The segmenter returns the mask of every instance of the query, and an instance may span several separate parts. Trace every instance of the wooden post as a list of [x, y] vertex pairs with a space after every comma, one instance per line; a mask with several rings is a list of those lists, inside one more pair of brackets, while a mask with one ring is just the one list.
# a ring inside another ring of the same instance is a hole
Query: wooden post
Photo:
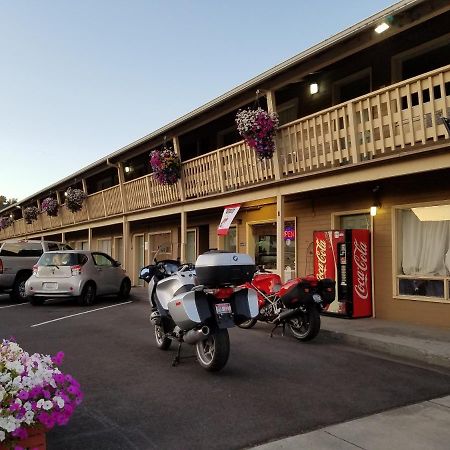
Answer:
[[[280, 159], [280, 154], [278, 142], [278, 137], [276, 134], [275, 138], [276, 146], [275, 152], [273, 158], [274, 173], [276, 181], [281, 179], [281, 173], [280, 166], [281, 168]], [[268, 111], [269, 113], [276, 112], [276, 104], [274, 91], [268, 90], [266, 93]]]
[[284, 210], [285, 209], [284, 202], [285, 198], [282, 194], [277, 194], [277, 270], [283, 281], [284, 279], [284, 263], [285, 259], [284, 238], [284, 219], [285, 215]]
[[[183, 203], [184, 202], [186, 198], [185, 193], [185, 182], [184, 178], [183, 167], [182, 166], [181, 173], [181, 177], [177, 184], [178, 186], [178, 191], [180, 195], [180, 199]], [[179, 156], [181, 161], [181, 155], [179, 141], [178, 136], [174, 136], [172, 139], [175, 153]]]
[[185, 211], [181, 211], [181, 232], [180, 253], [180, 260], [183, 264], [184, 263], [186, 262], [186, 258], [187, 230], [187, 214]]
[[[61, 196], [59, 191], [56, 191], [56, 198], [59, 206], [62, 206], [63, 204], [63, 202], [61, 200]], [[63, 215], [61, 208], [59, 208], [58, 216], [60, 220], [60, 226], [64, 225], [63, 224], [62, 214]]]
[[130, 226], [126, 216], [124, 216], [123, 219], [123, 267], [126, 271], [128, 269], [130, 260], [131, 245], [130, 238]]
[[92, 229], [90, 226], [88, 229], [88, 247], [91, 252], [92, 250]]
[[[84, 192], [88, 195], [88, 192], [86, 180], [84, 177], [81, 181], [82, 181], [82, 187]], [[90, 214], [89, 209], [88, 198], [86, 198], [85, 203], [85, 205], [87, 213], [87, 219], [90, 220]], [[75, 213], [74, 215], [74, 220], [75, 218]], [[75, 220], [74, 221], [75, 223]]]
[[119, 162], [117, 166], [119, 182], [119, 186], [121, 195], [122, 205], [122, 212], [124, 213], [128, 211], [128, 207], [126, 199], [124, 195], [124, 181], [125, 183], [124, 170], [123, 163]]

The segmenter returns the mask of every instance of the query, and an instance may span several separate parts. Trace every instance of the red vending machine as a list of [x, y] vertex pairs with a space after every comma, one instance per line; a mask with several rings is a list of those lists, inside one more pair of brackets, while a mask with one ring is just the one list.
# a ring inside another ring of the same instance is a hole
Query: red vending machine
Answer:
[[347, 230], [314, 231], [314, 274], [318, 279], [329, 278], [336, 280], [336, 296], [335, 301], [328, 305], [324, 312], [328, 314], [351, 318], [372, 317], [371, 253], [370, 236], [369, 230], [363, 229], [345, 229]]

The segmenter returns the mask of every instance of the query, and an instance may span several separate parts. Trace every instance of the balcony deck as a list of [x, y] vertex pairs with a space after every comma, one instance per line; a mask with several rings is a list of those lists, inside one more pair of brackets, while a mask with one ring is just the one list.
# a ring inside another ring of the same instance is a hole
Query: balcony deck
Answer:
[[74, 214], [61, 206], [58, 217], [49, 217], [42, 213], [32, 224], [26, 224], [23, 219], [16, 220], [12, 226], [0, 231], [0, 239], [28, 235], [90, 221], [167, 205], [172, 205], [183, 200], [204, 199], [217, 194], [240, 190], [270, 182], [282, 182], [299, 175], [312, 174], [320, 170], [337, 168], [343, 166], [357, 166], [364, 162], [383, 159], [409, 150], [408, 157], [415, 148], [423, 149], [426, 144], [447, 140], [445, 128], [440, 117], [450, 115], [450, 65], [393, 85], [289, 123], [280, 127], [277, 137], [277, 150], [272, 160], [259, 161], [256, 156], [242, 141], [187, 161], [182, 164], [182, 176], [180, 182], [172, 186], [159, 185], [150, 174], [88, 196], [82, 210]]

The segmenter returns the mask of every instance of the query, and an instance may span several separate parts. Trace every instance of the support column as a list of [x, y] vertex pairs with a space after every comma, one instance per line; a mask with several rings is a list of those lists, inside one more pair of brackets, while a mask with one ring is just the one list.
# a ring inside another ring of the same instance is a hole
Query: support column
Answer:
[[117, 166], [119, 182], [120, 192], [121, 192], [122, 208], [122, 212], [124, 213], [128, 211], [128, 207], [126, 199], [124, 193], [124, 185], [125, 181], [124, 172], [124, 167], [122, 162], [119, 162]]
[[61, 196], [59, 191], [56, 191], [56, 198], [58, 203], [59, 209], [57, 218], [59, 218], [60, 225], [62, 228], [63, 222], [62, 215], [63, 213], [61, 208], [65, 200], [65, 198], [63, 202], [61, 199]]
[[285, 259], [284, 244], [284, 222], [285, 214], [284, 210], [285, 196], [277, 193], [277, 271], [280, 275], [284, 282], [284, 263]]
[[[183, 169], [181, 169], [181, 177], [179, 181], [178, 182], [178, 188], [180, 195], [180, 199], [183, 203], [185, 200], [185, 184], [183, 172]], [[181, 161], [181, 156], [179, 143], [178, 136], [174, 136], [172, 139], [175, 153], [179, 156], [179, 157]]]
[[130, 229], [130, 225], [126, 217], [123, 217], [123, 234], [122, 238], [123, 246], [123, 268], [129, 272], [130, 274], [130, 270], [127, 269], [130, 267], [131, 256], [131, 252]]
[[92, 229], [90, 226], [88, 229], [88, 246], [90, 251], [92, 251]]
[[61, 232], [61, 241], [62, 243], [66, 243], [65, 234], [65, 232]]
[[[272, 159], [273, 162], [275, 179], [280, 181], [281, 177], [281, 173], [280, 166], [281, 168], [280, 155], [280, 149], [278, 136], [275, 136], [275, 141], [276, 147], [275, 152]], [[269, 113], [276, 112], [276, 104], [274, 91], [268, 90], [266, 93], [268, 111]]]
[[186, 258], [187, 230], [187, 214], [184, 210], [181, 213], [181, 232], [180, 253], [180, 259], [181, 263], [185, 263], [186, 262]]

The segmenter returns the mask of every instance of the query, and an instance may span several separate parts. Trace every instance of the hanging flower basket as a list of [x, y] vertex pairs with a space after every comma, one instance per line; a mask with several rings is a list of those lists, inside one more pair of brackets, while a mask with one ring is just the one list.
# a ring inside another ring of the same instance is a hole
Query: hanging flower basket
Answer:
[[235, 119], [238, 131], [245, 141], [248, 146], [256, 151], [257, 155], [260, 160], [272, 158], [275, 148], [275, 137], [279, 123], [279, 119], [277, 113], [269, 113], [259, 107], [256, 109], [239, 110]]
[[73, 213], [77, 212], [81, 210], [83, 206], [83, 202], [87, 197], [86, 193], [82, 190], [78, 189], [68, 188], [66, 192], [66, 199], [65, 204], [68, 209]]
[[31, 224], [33, 221], [37, 220], [39, 212], [38, 208], [34, 206], [30, 206], [32, 207], [26, 207], [23, 211], [23, 216], [27, 224]]
[[52, 216], [55, 217], [58, 215], [58, 210], [59, 206], [57, 200], [51, 197], [48, 197], [43, 200], [41, 205], [42, 211], [46, 212], [48, 216]]
[[181, 161], [177, 154], [171, 149], [164, 147], [163, 149], [152, 151], [150, 155], [150, 162], [154, 177], [160, 184], [167, 185], [173, 185], [181, 178]]
[[[17, 343], [11, 340], [3, 340], [0, 344], [0, 448], [34, 448], [39, 446], [42, 439], [42, 434], [51, 429], [56, 425], [66, 425], [75, 409], [81, 403], [83, 396], [79, 384], [71, 375], [62, 373], [58, 367], [64, 358], [64, 353], [60, 352], [54, 357], [36, 353], [31, 355], [23, 350]], [[39, 437], [31, 445], [29, 439], [36, 433]]]
[[11, 217], [7, 216], [2, 216], [4, 217], [0, 217], [0, 230], [6, 229], [7, 228], [13, 224], [13, 220]]

